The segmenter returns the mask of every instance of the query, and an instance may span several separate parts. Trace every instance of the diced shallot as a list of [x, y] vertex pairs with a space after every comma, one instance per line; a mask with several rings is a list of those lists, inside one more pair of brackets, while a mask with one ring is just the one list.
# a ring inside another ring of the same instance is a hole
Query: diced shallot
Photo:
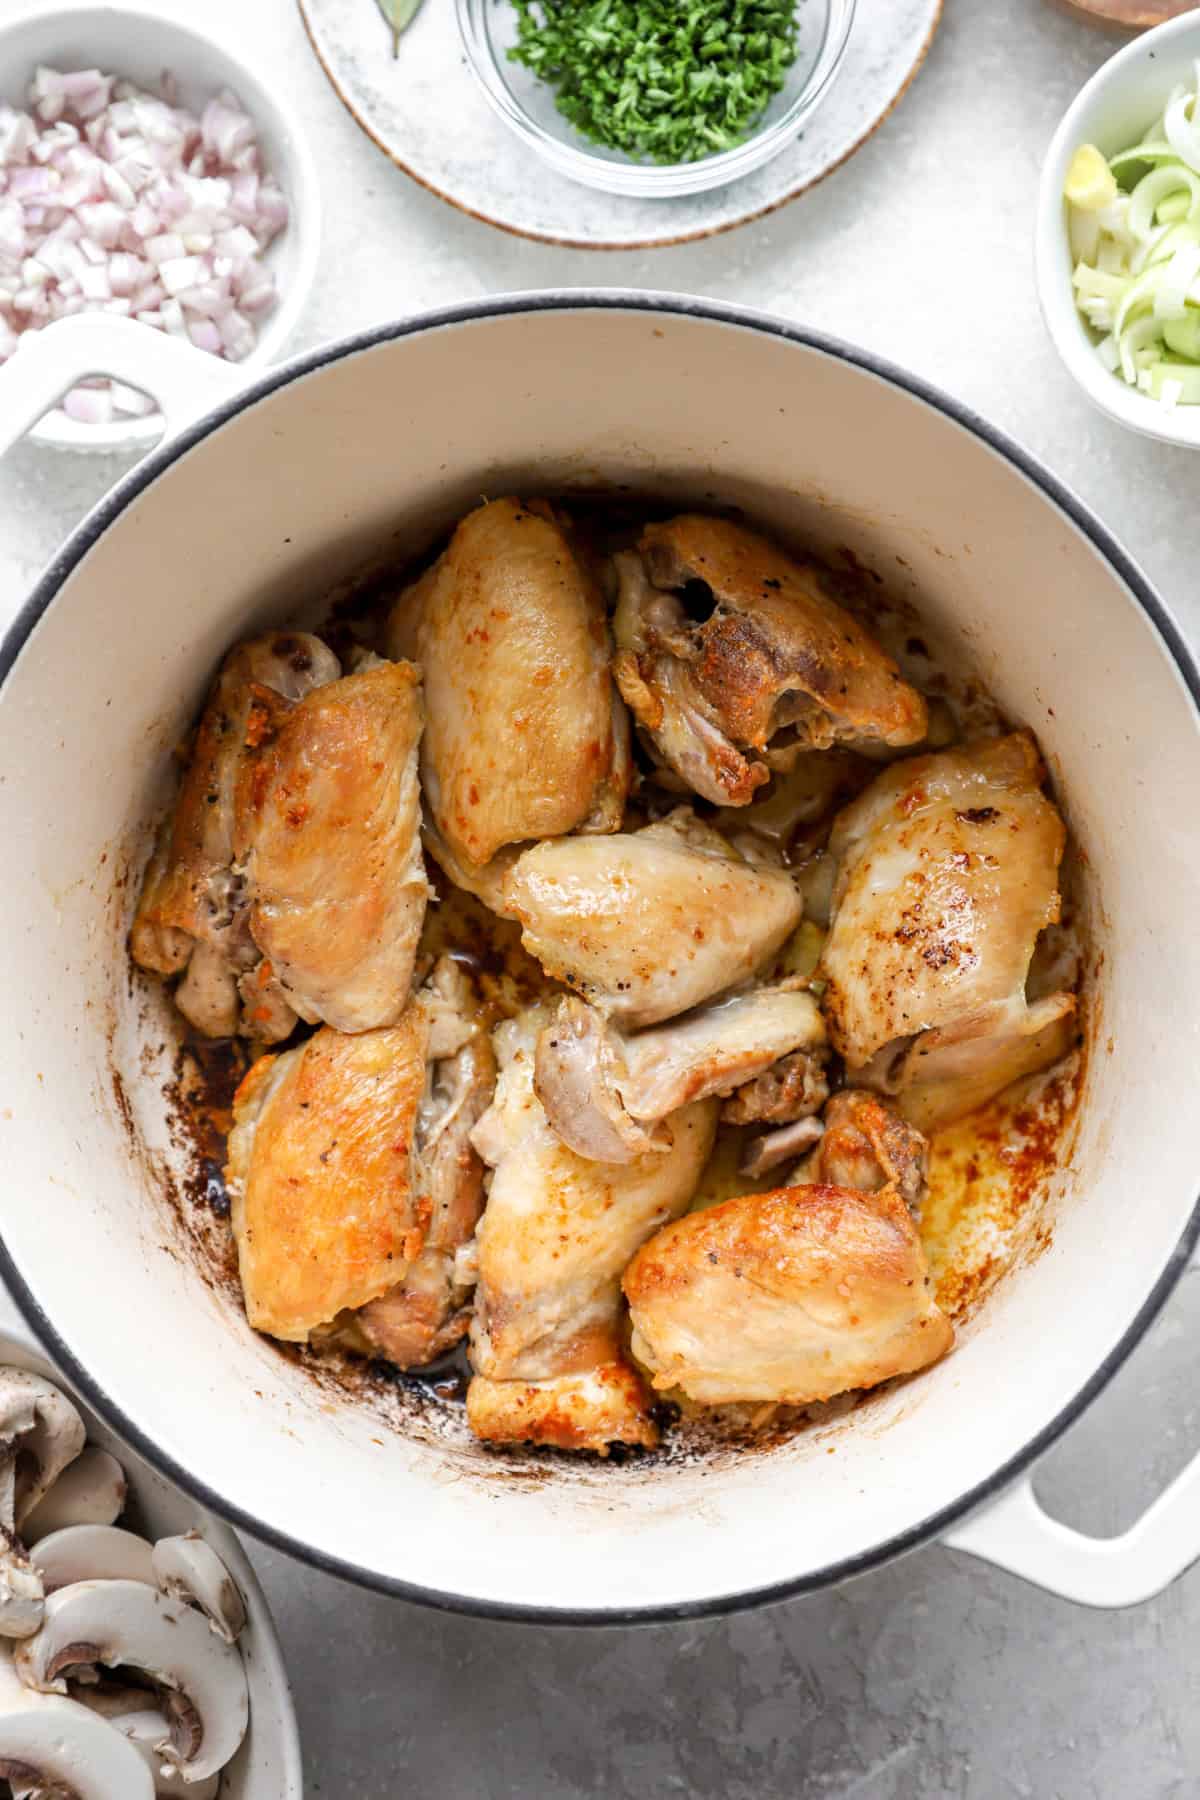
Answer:
[[[174, 78], [164, 75], [158, 95], [96, 69], [59, 70], [41, 65], [28, 85], [26, 109], [0, 104], [0, 363], [13, 353], [23, 332], [88, 309], [133, 317], [229, 360], [243, 360], [255, 347], [259, 322], [277, 301], [274, 277], [261, 258], [288, 220], [287, 199], [263, 165], [254, 122], [228, 90], [210, 97], [198, 117], [182, 107]], [[141, 416], [153, 411], [153, 402], [135, 389], [96, 378], [78, 386], [62, 403], [67, 416], [87, 425]]]

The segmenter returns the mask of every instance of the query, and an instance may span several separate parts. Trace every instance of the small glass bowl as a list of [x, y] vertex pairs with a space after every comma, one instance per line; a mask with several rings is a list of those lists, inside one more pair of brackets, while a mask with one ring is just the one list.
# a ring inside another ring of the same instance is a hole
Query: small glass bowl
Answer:
[[798, 54], [782, 90], [773, 97], [752, 137], [736, 147], [692, 162], [666, 165], [641, 162], [586, 138], [557, 111], [554, 88], [506, 54], [517, 41], [517, 15], [509, 0], [456, 0], [458, 21], [467, 58], [490, 104], [521, 140], [560, 173], [590, 187], [620, 195], [642, 198], [666, 198], [712, 191], [764, 165], [791, 143], [829, 86], [844, 56], [857, 0], [797, 0]]

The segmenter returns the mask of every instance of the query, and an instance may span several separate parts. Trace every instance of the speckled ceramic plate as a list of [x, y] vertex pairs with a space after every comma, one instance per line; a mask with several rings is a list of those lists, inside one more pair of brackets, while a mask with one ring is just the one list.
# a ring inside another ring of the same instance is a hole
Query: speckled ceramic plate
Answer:
[[362, 128], [402, 170], [456, 207], [490, 224], [528, 238], [581, 248], [650, 248], [710, 236], [762, 216], [799, 195], [850, 156], [892, 110], [920, 66], [939, 22], [943, 0], [860, 0], [841, 70], [794, 142], [765, 167], [723, 188], [699, 196], [646, 200], [607, 195], [561, 177], [525, 148], [493, 112], [466, 61], [451, 0], [427, 0], [393, 58], [390, 36], [373, 0], [297, 0], [314, 49], [334, 89]]

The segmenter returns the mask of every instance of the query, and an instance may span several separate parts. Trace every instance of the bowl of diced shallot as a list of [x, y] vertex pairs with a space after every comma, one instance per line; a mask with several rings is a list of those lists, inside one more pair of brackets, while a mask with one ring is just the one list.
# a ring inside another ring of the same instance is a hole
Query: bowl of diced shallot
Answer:
[[[41, 9], [0, 23], [0, 363], [17, 354], [28, 335], [74, 313], [97, 312], [134, 319], [249, 371], [277, 357], [298, 320], [315, 272], [320, 230], [319, 188], [298, 124], [257, 73], [207, 33], [137, 6]], [[106, 451], [147, 448], [163, 429], [154, 401], [135, 386], [98, 376], [73, 385], [31, 434], [45, 445]]]

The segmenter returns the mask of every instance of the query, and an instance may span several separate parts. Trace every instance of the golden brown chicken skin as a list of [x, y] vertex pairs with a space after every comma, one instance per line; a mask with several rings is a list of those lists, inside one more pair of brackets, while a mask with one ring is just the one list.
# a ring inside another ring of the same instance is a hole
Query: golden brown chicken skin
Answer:
[[[719, 805], [744, 806], [770, 777], [773, 741], [786, 727], [790, 753], [840, 744], [908, 746], [924, 738], [928, 723], [925, 702], [881, 647], [834, 597], [830, 576], [816, 564], [796, 561], [761, 536], [726, 520], [688, 513], [647, 527], [639, 542], [640, 561], [627, 554], [616, 558], [622, 594], [616, 617], [616, 679], [630, 708], [663, 759], [703, 797]], [[711, 591], [714, 604], [709, 618], [693, 624], [675, 592], [698, 580]]]
[[837, 819], [828, 846], [837, 868], [830, 933], [817, 972], [825, 984], [822, 1002], [833, 1042], [861, 1083], [896, 1093], [904, 1112], [925, 1128], [981, 1102], [1005, 1084], [1062, 1056], [1073, 1028], [1074, 996], [1066, 992], [1028, 1003], [1025, 984], [1039, 933], [1061, 915], [1058, 876], [1066, 835], [1061, 815], [1040, 788], [1045, 773], [1032, 735], [1019, 733], [900, 762], [881, 775]]
[[355, 1309], [377, 1299], [402, 1277], [423, 1247], [426, 1221], [420, 1217], [412, 1176], [412, 1151], [418, 1108], [425, 1085], [427, 1021], [415, 1006], [394, 1026], [350, 1037], [324, 1027], [299, 1048], [255, 1062], [236, 1094], [227, 1170], [242, 1286], [250, 1325], [280, 1339], [302, 1342], [345, 1309]]
[[459, 1269], [459, 1254], [472, 1237], [482, 1204], [482, 1162], [470, 1144], [470, 1132], [491, 1101], [496, 1064], [473, 983], [451, 959], [443, 956], [396, 1026], [351, 1036], [324, 1028], [298, 1050], [258, 1060], [236, 1096], [228, 1169], [247, 1310], [252, 1323], [273, 1335], [340, 1346], [408, 1368], [425, 1365], [454, 1345], [468, 1330], [471, 1278]]
[[431, 851], [443, 843], [453, 861], [477, 872], [511, 843], [554, 838], [575, 830], [617, 830], [630, 777], [627, 719], [609, 678], [607, 629], [600, 587], [586, 561], [576, 553], [565, 521], [545, 502], [504, 498], [480, 507], [461, 522], [441, 559], [398, 600], [388, 627], [389, 651], [419, 661], [425, 679], [429, 719], [422, 752], [422, 779], [432, 827]]
[[417, 757], [424, 716], [419, 673], [409, 663], [380, 663], [320, 689], [292, 707], [264, 700], [248, 728], [258, 742], [241, 766], [237, 795], [235, 845], [251, 899], [248, 928], [297, 1015], [355, 1033], [394, 1023], [408, 1001], [428, 891], [421, 849]]
[[[196, 727], [178, 797], [148, 866], [130, 939], [133, 958], [142, 968], [164, 975], [184, 973], [174, 998], [190, 1024], [206, 1036], [225, 1036], [240, 1029], [269, 1042], [286, 1036], [295, 1025], [295, 1015], [274, 989], [247, 928], [247, 899], [243, 878], [235, 866], [235, 796], [248, 745], [250, 716], [267, 701], [286, 706], [340, 676], [339, 661], [320, 639], [302, 632], [271, 632], [236, 646], [225, 658]], [[254, 991], [247, 1003], [238, 983]]]
[[736, 1198], [695, 1213], [661, 1229], [634, 1257], [623, 1279], [633, 1319], [632, 1354], [651, 1374], [656, 1390], [677, 1389], [705, 1405], [757, 1401], [806, 1404], [916, 1371], [947, 1352], [954, 1330], [933, 1299], [921, 1246], [908, 1207], [892, 1187], [870, 1195], [837, 1186], [810, 1185]]
[[570, 1451], [586, 1450], [605, 1455], [614, 1443], [652, 1448], [659, 1443], [659, 1431], [652, 1415], [652, 1398], [641, 1375], [614, 1353], [613, 1359], [575, 1374], [560, 1375], [540, 1382], [495, 1381], [476, 1375], [467, 1391], [467, 1419], [473, 1434], [482, 1441], [503, 1444], [523, 1442]]

